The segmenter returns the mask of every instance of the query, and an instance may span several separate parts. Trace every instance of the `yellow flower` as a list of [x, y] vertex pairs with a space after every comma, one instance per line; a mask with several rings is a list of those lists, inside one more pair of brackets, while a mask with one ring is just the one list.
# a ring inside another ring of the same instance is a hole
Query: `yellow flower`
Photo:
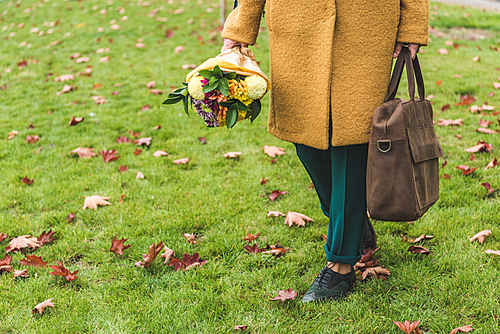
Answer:
[[205, 96], [205, 95], [202, 90], [203, 90], [203, 86], [201, 80], [205, 79], [204, 77], [200, 76], [196, 76], [189, 81], [188, 86], [188, 91], [191, 97], [198, 100], [204, 100]]
[[253, 99], [253, 100], [262, 98], [266, 92], [267, 88], [267, 84], [266, 80], [261, 77], [256, 75], [252, 75], [245, 78], [245, 82], [247, 87], [247, 94], [248, 98]]

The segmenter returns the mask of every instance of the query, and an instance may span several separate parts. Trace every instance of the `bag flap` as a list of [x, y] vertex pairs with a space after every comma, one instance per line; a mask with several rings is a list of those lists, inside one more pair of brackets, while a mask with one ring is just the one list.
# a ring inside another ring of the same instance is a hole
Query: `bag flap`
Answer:
[[417, 163], [441, 157], [443, 156], [443, 152], [435, 133], [434, 129], [431, 125], [431, 127], [421, 127], [411, 128], [407, 129], [407, 134], [411, 153], [414, 163]]

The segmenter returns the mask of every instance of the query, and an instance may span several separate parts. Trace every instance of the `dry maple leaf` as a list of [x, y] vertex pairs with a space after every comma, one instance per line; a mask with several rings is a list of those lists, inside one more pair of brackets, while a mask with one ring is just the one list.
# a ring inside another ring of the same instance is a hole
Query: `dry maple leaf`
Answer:
[[70, 80], [74, 80], [75, 78], [73, 74], [66, 74], [58, 77], [55, 77], [54, 80], [56, 82], [62, 82]]
[[264, 177], [260, 180], [259, 184], [260, 182], [260, 185], [265, 185], [269, 180]]
[[143, 254], [143, 260], [141, 260], [135, 263], [136, 268], [140, 266], [145, 267], [149, 267], [153, 261], [161, 251], [164, 246], [162, 241], [156, 245], [154, 243], [149, 247], [148, 252], [147, 254]]
[[82, 210], [84, 210], [87, 208], [91, 209], [96, 210], [98, 205], [99, 206], [110, 205], [111, 203], [107, 201], [111, 198], [97, 195], [92, 195], [94, 196], [85, 196], [85, 199], [84, 204]]
[[57, 265], [53, 265], [49, 266], [50, 268], [54, 270], [54, 271], [49, 273], [50, 275], [59, 276], [65, 276], [69, 274], [69, 270], [64, 267], [61, 262], [57, 262]]
[[185, 238], [188, 243], [193, 244], [197, 243], [196, 236], [194, 234], [184, 233], [182, 236]]
[[64, 85], [63, 89], [60, 91], [56, 92], [56, 95], [59, 95], [70, 92], [71, 91], [75, 90], [79, 87], [71, 85]]
[[492, 194], [495, 191], [491, 186], [489, 182], [485, 182], [480, 184], [485, 187], [488, 192], [488, 195]]
[[13, 276], [14, 278], [21, 277], [29, 277], [29, 274], [27, 269], [23, 269], [25, 270], [13, 270]]
[[9, 236], [7, 234], [1, 233], [0, 234], [0, 242], [1, 242], [7, 238]]
[[38, 141], [41, 138], [37, 135], [28, 135], [25, 140], [27, 144], [32, 144]]
[[160, 150], [156, 151], [153, 154], [154, 157], [169, 156], [169, 154], [167, 152]]
[[70, 126], [74, 126], [78, 124], [79, 123], [84, 121], [84, 117], [78, 117], [72, 116], [72, 117], [69, 122], [68, 125]]
[[57, 232], [50, 229], [48, 233], [44, 231], [42, 233], [37, 239], [40, 246], [50, 243], [54, 240], [53, 235]]
[[469, 325], [468, 325], [456, 328], [451, 331], [450, 334], [455, 334], [461, 332], [469, 332], [473, 330], [472, 325], [473, 324]]
[[420, 246], [415, 246], [413, 245], [409, 247], [408, 251], [416, 254], [420, 254], [429, 255], [430, 253], [430, 252], [427, 248]]
[[138, 171], [136, 175], [136, 178], [139, 179], [144, 179], [145, 177], [143, 173], [139, 171]]
[[93, 157], [98, 155], [92, 151], [95, 149], [91, 148], [86, 148], [78, 147], [70, 152], [70, 154], [75, 154], [75, 153], [81, 158], [88, 158]]
[[183, 46], [177, 46], [174, 50], [175, 53], [179, 53], [184, 51], [185, 49], [185, 47]]
[[434, 236], [422, 234], [414, 240], [413, 243], [415, 243], [419, 242], [423, 240], [429, 240], [433, 238], [434, 238]]
[[133, 153], [132, 151], [133, 154], [137, 156], [138, 155], [142, 153], [142, 149], [137, 148]]
[[110, 163], [108, 162], [114, 161], [120, 158], [122, 156], [116, 156], [116, 150], [106, 150], [102, 151], [99, 151], [99, 152], [103, 157], [105, 163]]
[[12, 139], [17, 135], [19, 134], [19, 132], [15, 130], [12, 130], [9, 134], [7, 138], [7, 140], [11, 140]]
[[27, 178], [29, 177], [23, 177], [21, 181], [24, 184], [30, 185], [31, 184], [35, 181]]
[[265, 145], [263, 148], [265, 154], [266, 154], [269, 156], [275, 158], [273, 157], [279, 156], [285, 154], [284, 148], [282, 148], [274, 146], [269, 146]]
[[260, 234], [260, 232], [259, 232], [255, 235], [248, 233], [247, 232], [247, 236], [242, 239], [248, 242], [254, 241]]
[[132, 143], [133, 141], [127, 137], [125, 136], [121, 136], [116, 139], [117, 144], [118, 143]]
[[74, 218], [75, 220], [75, 215], [74, 213], [70, 213], [70, 215], [69, 213], [67, 217], [66, 220], [67, 218], [67, 223], [69, 223], [73, 222]]
[[199, 254], [197, 253], [193, 253], [193, 255], [191, 256], [187, 253], [185, 253], [182, 261], [183, 262], [185, 267], [184, 270], [188, 270], [192, 268], [197, 266], [201, 266], [206, 263], [206, 261], [200, 258]]
[[272, 201], [276, 200], [278, 197], [287, 193], [287, 191], [283, 191], [275, 190], [270, 193], [272, 194], [261, 194], [260, 197], [266, 196]]
[[489, 129], [485, 128], [479, 128], [475, 130], [477, 131], [475, 132], [479, 132], [487, 134], [496, 134], [498, 130]]
[[470, 240], [468, 241], [472, 242], [476, 240], [478, 240], [479, 243], [483, 244], [485, 240], [486, 239], [484, 238], [492, 233], [491, 230], [484, 230], [480, 232], [479, 232], [472, 237], [468, 239]]
[[119, 172], [123, 172], [122, 173], [127, 171], [129, 168], [129, 166], [125, 166], [121, 165], [119, 168]]
[[152, 128], [155, 130], [159, 130], [163, 127], [160, 125], [158, 125]]
[[123, 238], [119, 240], [118, 241], [117, 237], [116, 235], [112, 241], [112, 244], [110, 250], [110, 252], [112, 252], [119, 255], [123, 255], [125, 253], [122, 251], [128, 248], [132, 246], [130, 245], [124, 245], [124, 242], [129, 239], [125, 239]]
[[164, 253], [161, 254], [160, 257], [164, 258], [164, 264], [168, 264], [166, 263], [175, 255], [175, 251], [165, 246], [163, 250], [164, 250]]
[[47, 263], [46, 261], [43, 261], [41, 256], [29, 255], [25, 255], [25, 259], [20, 260], [19, 263], [25, 265], [39, 267], [45, 267]]
[[372, 277], [381, 278], [385, 281], [386, 277], [390, 275], [390, 271], [387, 269], [380, 266], [378, 267], [372, 267], [366, 268], [363, 272], [361, 276], [362, 280], [366, 280], [368, 278]]
[[282, 302], [286, 300], [290, 299], [294, 300], [297, 295], [297, 293], [290, 288], [286, 290], [281, 290], [279, 291], [277, 296], [271, 298], [270, 301], [274, 301], [281, 300]]
[[224, 158], [236, 158], [243, 153], [241, 152], [228, 152], [223, 155]]
[[182, 261], [176, 258], [172, 258], [171, 260], [170, 258], [169, 266], [173, 266], [175, 271], [176, 271], [180, 270], [183, 266], [183, 265]]
[[96, 105], [100, 105], [104, 104], [108, 102], [104, 96], [92, 96], [91, 99], [93, 99]]
[[6, 254], [2, 260], [0, 260], [0, 266], [3, 266], [10, 265], [11, 261], [12, 261], [12, 257], [11, 256]]
[[88, 57], [77, 57], [75, 61], [77, 63], [84, 63], [89, 61], [91, 59]]
[[285, 220], [285, 224], [288, 224], [289, 228], [290, 227], [294, 224], [295, 224], [299, 226], [305, 226], [306, 222], [314, 221], [314, 220], [300, 213], [294, 212], [292, 212], [288, 211]]
[[408, 334], [412, 334], [412, 333], [416, 334], [420, 334], [418, 327], [420, 323], [420, 321], [416, 321], [411, 323], [409, 321], [405, 321], [404, 323], [393, 321], [394, 324], [405, 333]]
[[151, 81], [147, 83], [146, 82], [146, 87], [149, 88], [155, 88], [156, 86], [156, 81]]
[[464, 150], [469, 153], [484, 152], [484, 151], [491, 152], [492, 148], [493, 149], [491, 144], [489, 144], [483, 141], [478, 141], [476, 146], [471, 147], [467, 149]]
[[267, 214], [267, 216], [272, 216], [276, 217], [281, 216], [286, 216], [286, 215], [280, 212], [276, 211], [268, 211]]
[[175, 164], [186, 164], [191, 160], [188, 158], [183, 158], [181, 159], [179, 159], [172, 162]]
[[99, 62], [106, 62], [110, 60], [110, 56], [105, 56], [101, 58], [100, 57]]
[[480, 121], [479, 119], [478, 125], [481, 127], [486, 127], [484, 128], [490, 127], [488, 126], [494, 123], [494, 122], [486, 120], [481, 119]]
[[461, 166], [456, 166], [456, 168], [462, 170], [462, 174], [464, 175], [468, 175], [475, 171], [479, 167], [472, 168], [466, 165], [459, 165]]
[[485, 251], [485, 253], [490, 254], [492, 254], [500, 256], [500, 250], [498, 251], [496, 251], [488, 249], [488, 250]]
[[205, 145], [207, 141], [208, 140], [204, 137], [199, 137], [197, 139], [202, 143], [200, 144]]
[[441, 126], [462, 126], [463, 124], [463, 120], [461, 119], [454, 120], [448, 119], [439, 119], [438, 125]]
[[377, 251], [381, 248], [379, 246], [378, 248], [372, 249], [373, 248], [368, 248], [364, 250], [360, 260], [360, 262], [367, 262], [372, 260], [376, 251]]
[[35, 248], [40, 247], [40, 246], [36, 237], [31, 237], [30, 239], [30, 235], [25, 235], [14, 238], [10, 241], [9, 246], [7, 246], [5, 250], [6, 252], [7, 253], [11, 251], [17, 252], [23, 248], [30, 247], [34, 249]]
[[159, 95], [163, 94], [164, 91], [163, 90], [155, 89], [150, 89], [149, 92], [150, 94]]
[[10, 272], [12, 272], [12, 266], [10, 265], [0, 265], [0, 274]]
[[146, 137], [148, 138], [141, 138], [133, 141], [135, 144], [136, 142], [138, 146], [144, 145], [149, 146], [151, 142], [152, 138], [150, 137]]
[[246, 330], [248, 326], [246, 325], [237, 325], [233, 327], [233, 330]]
[[485, 171], [486, 170], [490, 168], [492, 168], [498, 165], [498, 163], [497, 158], [495, 158], [485, 167]]
[[259, 248], [257, 243], [256, 243], [251, 246], [249, 245], [251, 244], [246, 244], [243, 248], [252, 254], [256, 254], [261, 252], [265, 249], [263, 248]]
[[195, 64], [184, 64], [180, 67], [184, 70], [189, 69], [193, 69], [197, 67], [197, 65]]
[[52, 302], [53, 298], [46, 300], [41, 303], [37, 304], [32, 311], [33, 314], [39, 313], [37, 314], [43, 314], [46, 308], [49, 307], [54, 307], [54, 305]]
[[470, 94], [467, 94], [460, 96], [460, 102], [456, 103], [455, 106], [464, 106], [469, 105], [472, 103], [476, 101], [476, 99], [472, 96]]

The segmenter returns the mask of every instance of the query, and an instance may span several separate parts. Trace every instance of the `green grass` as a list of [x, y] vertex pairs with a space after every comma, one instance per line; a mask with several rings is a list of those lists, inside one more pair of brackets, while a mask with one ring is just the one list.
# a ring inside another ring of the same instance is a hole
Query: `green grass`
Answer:
[[[62, 278], [49, 275], [50, 269], [29, 267], [30, 278], [13, 280], [11, 272], [0, 276], [0, 333], [230, 333], [235, 325], [246, 324], [250, 333], [399, 333], [392, 320], [421, 320], [422, 333], [449, 333], [451, 329], [473, 323], [475, 333], [500, 333], [496, 318], [500, 311], [499, 259], [484, 253], [485, 249], [500, 249], [500, 205], [496, 194], [488, 196], [482, 181], [499, 190], [498, 168], [483, 170], [492, 158], [488, 153], [478, 153], [474, 162], [464, 150], [482, 139], [493, 144], [495, 157], [500, 145], [499, 135], [486, 135], [475, 132], [480, 117], [463, 106], [454, 106], [461, 94], [472, 93], [480, 106], [484, 101], [500, 110], [500, 90], [490, 97], [494, 81], [499, 81], [500, 53], [488, 47], [500, 47], [500, 14], [433, 3], [431, 25], [445, 37], [435, 37], [420, 56], [428, 94], [432, 94], [436, 118], [463, 118], [465, 126], [453, 128], [436, 127], [448, 163], [440, 172], [451, 175], [451, 179], [441, 179], [441, 199], [422, 219], [412, 224], [380, 222], [375, 223], [381, 249], [375, 257], [392, 272], [387, 280], [358, 281], [354, 292], [344, 300], [320, 305], [302, 305], [299, 300], [325, 262], [321, 235], [327, 233], [327, 219], [322, 216], [314, 190], [290, 143], [282, 142], [266, 133], [267, 106], [254, 124], [241, 123], [231, 130], [207, 129], [197, 115], [185, 116], [180, 105], [171, 108], [160, 104], [166, 97], [149, 94], [145, 83], [156, 79], [157, 88], [167, 91], [180, 84], [189, 70], [181, 70], [182, 64], [199, 64], [220, 50], [217, 1], [150, 1], [150, 6], [138, 5], [138, 1], [52, 1], [0, 2], [0, 36], [0, 87], [8, 85], [0, 94], [0, 231], [14, 237], [26, 234], [37, 236], [48, 228], [57, 231], [57, 241], [29, 253], [40, 256], [52, 266], [59, 260], [72, 271], [79, 270], [77, 280], [67, 283]], [[152, 243], [162, 242], [178, 254], [198, 252], [207, 262], [203, 267], [178, 273], [157, 259], [149, 269], [133, 267]], [[278, 241], [289, 250], [281, 259], [266, 255], [252, 255], [243, 250], [245, 232], [262, 233], [257, 240], [260, 246]], [[103, 150], [116, 149], [121, 158], [106, 165], [100, 156], [90, 159], [77, 159], [68, 152], [80, 146]], [[266, 218], [267, 210], [302, 212], [315, 220], [303, 228], [285, 226], [282, 218]], [[422, 244], [432, 250], [428, 257], [407, 253], [408, 246], [399, 235], [417, 236], [423, 233], [436, 236]], [[135, 157], [133, 144], [116, 144], [117, 136], [129, 135], [129, 131], [141, 132], [141, 137], [153, 137], [151, 147]], [[91, 64], [92, 77], [77, 76], [73, 82], [79, 89], [56, 97], [64, 84], [53, 80], [58, 75], [81, 72]], [[452, 27], [482, 28], [483, 40], [456, 39], [458, 50], [443, 43], [455, 36]], [[269, 72], [267, 31], [263, 31], [254, 50], [264, 72]], [[82, 210], [85, 195], [109, 196], [112, 204], [95, 210]], [[268, 296], [291, 287], [300, 294], [296, 301], [270, 302]], [[126, 238], [132, 246], [120, 257], [108, 251], [113, 237]], [[261, 149], [265, 144], [285, 147], [287, 154], [279, 157], [274, 165]], [[34, 305], [51, 297], [56, 305], [42, 316], [31, 315]], [[482, 245], [468, 242], [468, 238], [486, 228], [493, 232]], [[258, 195], [278, 189], [289, 193], [273, 203]], [[466, 178], [454, 167], [463, 164], [480, 167]], [[75, 53], [90, 57], [90, 62], [78, 65], [69, 56]], [[202, 241], [188, 245], [182, 233], [196, 233]], [[226, 160], [221, 155], [229, 151], [242, 151], [240, 159]], [[72, 115], [85, 117], [85, 121], [71, 128], [67, 124]], [[95, 106], [91, 96], [104, 95], [109, 103]], [[15, 269], [25, 269], [18, 262], [24, 254], [16, 253], [12, 262]], [[152, 154], [163, 148], [171, 155], [156, 159]], [[27, 135], [41, 136], [35, 144], [24, 143]], [[189, 165], [174, 165], [173, 160], [190, 157]], [[482, 118], [494, 121], [493, 129], [500, 128], [489, 110]], [[42, 37], [28, 31], [35, 27], [46, 32]], [[13, 140], [5, 140], [12, 129], [20, 132]], [[68, 225], [65, 217], [74, 211], [76, 220]], [[134, 46], [140, 37], [147, 46], [142, 50]], [[28, 186], [20, 181], [25, 176], [36, 181]], [[112, 19], [121, 26], [121, 30], [110, 30]], [[117, 171], [121, 164], [131, 167], [125, 174]], [[449, 48], [449, 55], [438, 55], [438, 48]], [[108, 47], [111, 51], [96, 55], [96, 49]], [[137, 170], [145, 174], [145, 180], [135, 179]], [[98, 59], [109, 54], [110, 62], [100, 63]], [[185, 52], [173, 52], [178, 45], [186, 46]], [[207, 137], [207, 144], [202, 146], [197, 137]], [[28, 65], [19, 70], [18, 63], [26, 59]], [[170, 28], [175, 34], [171, 39], [164, 36]], [[258, 184], [263, 176], [270, 180], [266, 185]], [[43, 24], [60, 20], [55, 28]], [[444, 104], [452, 105], [446, 112], [439, 111]], [[2, 242], [1, 259], [9, 239]], [[400, 91], [406, 97], [403, 79]], [[125, 8], [123, 15], [116, 10], [120, 6]], [[63, 43], [49, 47], [56, 39]], [[156, 17], [147, 15], [157, 8]], [[183, 6], [182, 14], [172, 13]], [[150, 110], [139, 110], [149, 103]]]

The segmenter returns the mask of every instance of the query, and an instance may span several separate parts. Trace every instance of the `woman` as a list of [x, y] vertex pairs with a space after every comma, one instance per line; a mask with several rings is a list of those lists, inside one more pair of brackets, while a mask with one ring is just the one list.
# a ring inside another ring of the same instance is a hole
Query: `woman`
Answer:
[[391, 72], [392, 59], [397, 57], [403, 45], [408, 43], [413, 59], [422, 45], [428, 45], [428, 0], [315, 0], [240, 0], [238, 6], [228, 17], [222, 33], [224, 40], [223, 51], [238, 45], [255, 45], [264, 8], [269, 34], [271, 81], [272, 86], [268, 131], [277, 137], [295, 144], [298, 156], [314, 183], [323, 211], [329, 218], [328, 238], [325, 247], [327, 262], [303, 298], [304, 303], [341, 297], [351, 290], [355, 279], [353, 266], [360, 258], [360, 251], [366, 214], [366, 192], [365, 181], [367, 150], [373, 112], [385, 100]]

